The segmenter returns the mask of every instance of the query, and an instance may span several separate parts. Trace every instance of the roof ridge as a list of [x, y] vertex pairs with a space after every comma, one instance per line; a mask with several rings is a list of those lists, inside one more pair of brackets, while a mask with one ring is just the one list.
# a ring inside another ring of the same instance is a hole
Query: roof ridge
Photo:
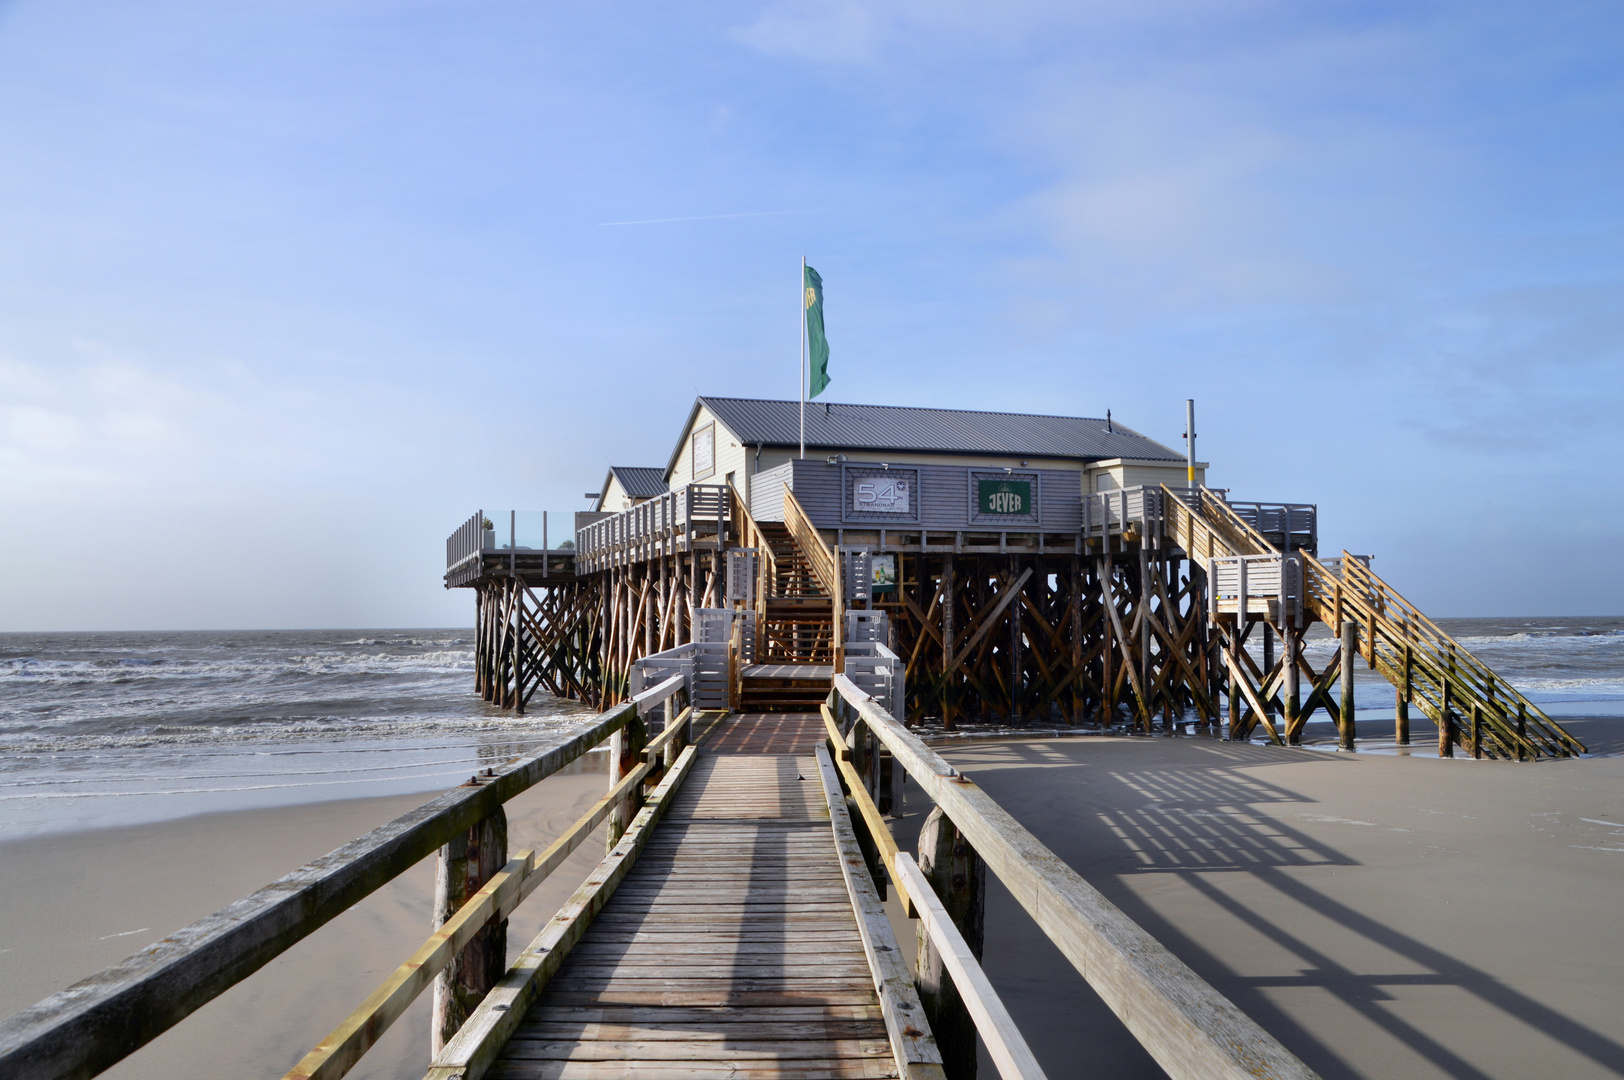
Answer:
[[[808, 405], [819, 404], [827, 406], [840, 405], [863, 408], [921, 412], [936, 412], [1072, 420], [1093, 420], [1103, 423], [1107, 422], [1105, 417], [1078, 416], [1044, 413], [1027, 413], [1004, 410], [970, 409], [930, 406], [891, 405], [847, 402], [815, 402], [807, 401]], [[770, 404], [799, 405], [800, 401], [789, 399], [764, 399], [701, 394], [698, 398], [703, 401], [723, 401]]]

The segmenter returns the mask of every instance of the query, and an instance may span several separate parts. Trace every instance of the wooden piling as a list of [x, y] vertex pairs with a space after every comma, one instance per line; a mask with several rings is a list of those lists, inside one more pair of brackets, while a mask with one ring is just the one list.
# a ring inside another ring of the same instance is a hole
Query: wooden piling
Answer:
[[[986, 873], [984, 863], [940, 808], [934, 808], [919, 833], [918, 865], [978, 961], [983, 951]], [[919, 924], [916, 981], [928, 1023], [942, 1056], [943, 1068], [948, 1080], [975, 1080], [977, 1065], [977, 1034], [974, 1022], [923, 923]]]
[[1300, 646], [1300, 633], [1289, 621], [1283, 630], [1284, 694], [1284, 728], [1287, 744], [1298, 746], [1301, 742], [1301, 719], [1300, 672], [1298, 662]]
[[1449, 683], [1446, 678], [1441, 685], [1441, 702], [1438, 743], [1440, 757], [1453, 757], [1455, 737], [1454, 723], [1451, 707], [1451, 699]]
[[1400, 683], [1396, 688], [1395, 721], [1395, 738], [1398, 745], [1410, 745], [1410, 732], [1409, 702], [1412, 695], [1413, 665], [1413, 654], [1410, 646], [1406, 644], [1403, 650], [1402, 670]]
[[[504, 919], [484, 927], [434, 980], [431, 1028], [431, 1055], [438, 1055], [506, 970], [507, 923]], [[499, 808], [439, 850], [432, 924], [436, 930], [468, 901], [507, 863], [507, 823], [504, 809]]]
[[1348, 619], [1341, 623], [1341, 664], [1340, 668], [1341, 694], [1339, 721], [1339, 747], [1344, 750], [1355, 750], [1355, 700], [1353, 659], [1357, 653], [1357, 642], [1358, 626], [1354, 620]]

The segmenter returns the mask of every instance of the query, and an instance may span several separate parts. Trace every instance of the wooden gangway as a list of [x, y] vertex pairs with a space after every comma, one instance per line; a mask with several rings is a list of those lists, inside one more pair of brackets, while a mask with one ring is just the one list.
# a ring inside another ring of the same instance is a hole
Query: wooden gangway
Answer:
[[[636, 861], [520, 1021], [501, 1024], [524, 994], [522, 977], [500, 984], [430, 1074], [431, 1078], [462, 1076], [488, 1062], [491, 1078], [776, 1078], [940, 1076], [940, 1059], [930, 1038], [908, 1021], [921, 1010], [873, 885], [868, 880], [838, 784], [827, 778], [812, 750], [821, 729], [776, 716], [730, 718], [710, 749], [701, 750], [651, 836], [634, 827], [622, 845], [640, 849]], [[556, 926], [550, 923], [535, 947], [555, 949]], [[801, 752], [763, 753], [799, 743]]]
[[[333, 1080], [346, 1074], [422, 993], [434, 986], [436, 1053], [427, 1080], [479, 1080], [483, 1077], [944, 1077], [942, 1033], [953, 1033], [958, 1063], [982, 1041], [1005, 1080], [1041, 1080], [1044, 1074], [979, 964], [979, 927], [945, 906], [964, 879], [954, 868], [971, 859], [997, 878], [1173, 1080], [1313, 1080], [1313, 1072], [1101, 895], [846, 675], [837, 673], [820, 714], [720, 714], [681, 708], [691, 680], [672, 675], [553, 745], [481, 776], [0, 1023], [0, 1075], [25, 1080], [92, 1076], [116, 1063], [437, 850], [437, 931], [283, 1078]], [[544, 850], [506, 851], [503, 804], [599, 745], [609, 750], [610, 790]], [[504, 973], [506, 917], [607, 822], [609, 852]], [[900, 808], [903, 774], [935, 808], [926, 824], [939, 855], [898, 850], [881, 802]], [[881, 899], [888, 885], [918, 927], [919, 969], [905, 963]]]

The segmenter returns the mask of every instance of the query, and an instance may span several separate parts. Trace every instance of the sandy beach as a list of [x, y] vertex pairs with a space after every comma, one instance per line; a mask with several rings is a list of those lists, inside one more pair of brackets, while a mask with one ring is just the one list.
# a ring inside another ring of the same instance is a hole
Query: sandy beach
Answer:
[[[0, 941], [0, 1013], [8, 1015], [180, 928], [433, 797], [417, 794], [200, 815], [161, 823], [61, 834], [0, 845], [0, 911], [7, 913], [5, 938]], [[105, 1074], [120, 1080], [173, 1080], [178, 1077], [279, 1077], [335, 1026], [428, 936], [434, 866], [431, 858], [380, 890]], [[510, 850], [543, 846], [574, 822], [603, 793], [608, 778], [599, 770], [555, 775], [508, 804]], [[424, 994], [350, 1075], [358, 1078], [421, 1077], [428, 1063], [428, 994]], [[601, 828], [514, 914], [508, 934], [512, 954], [523, 948], [604, 854]]]
[[[1098, 888], [1325, 1077], [1616, 1077], [1624, 1074], [1624, 1012], [1616, 1006], [1624, 969], [1619, 887], [1624, 881], [1624, 756], [1526, 765], [1262, 747], [1198, 739], [1088, 737], [959, 744], [943, 752]], [[13, 1012], [423, 801], [421, 795], [196, 816], [166, 823], [57, 835], [0, 846], [0, 897], [10, 934], [0, 945], [0, 1008]], [[425, 936], [433, 863], [423, 863], [107, 1074], [115, 1077], [280, 1076]], [[1052, 1077], [1156, 1077], [1162, 1074], [995, 880], [990, 886], [985, 967]], [[603, 791], [601, 772], [555, 776], [509, 806], [514, 848], [555, 836]], [[425, 996], [351, 1075], [361, 1077], [419, 1077], [427, 1061]], [[591, 842], [514, 916], [509, 947], [516, 953], [602, 855]], [[910, 848], [927, 808], [913, 795], [897, 835]], [[1582, 724], [1585, 739], [1606, 741], [1618, 720]]]
[[[1350, 1078], [1596, 1078], [1624, 1076], [1624, 920], [1624, 758], [1613, 756], [1526, 765], [1277, 748], [1191, 739], [1082, 739], [986, 743], [943, 752], [1083, 876], [1327, 1080]], [[1162, 1074], [1004, 889], [990, 879], [984, 965], [1051, 1077], [1154, 1077]], [[1591, 744], [1614, 742], [1619, 720], [1571, 724]], [[911, 845], [923, 816], [912, 805], [898, 840]]]

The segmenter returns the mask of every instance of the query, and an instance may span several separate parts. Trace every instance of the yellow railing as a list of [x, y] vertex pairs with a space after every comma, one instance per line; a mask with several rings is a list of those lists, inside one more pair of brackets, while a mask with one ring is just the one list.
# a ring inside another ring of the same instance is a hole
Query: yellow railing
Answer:
[[769, 542], [749, 512], [745, 500], [735, 487], [729, 484], [732, 500], [733, 520], [739, 525], [741, 546], [753, 548], [758, 551], [758, 571], [756, 595], [758, 612], [764, 611], [764, 599], [770, 591], [770, 584], [776, 580], [777, 570], [775, 554]]
[[784, 496], [784, 513], [786, 526], [826, 594], [832, 597], [838, 597], [837, 565], [834, 552], [828, 548], [792, 492], [786, 489]]
[[[1475, 756], [1517, 758], [1570, 755], [1586, 748], [1371, 571], [1363, 561], [1343, 552], [1340, 576], [1307, 552], [1296, 552], [1302, 563], [1302, 601], [1305, 613], [1326, 624], [1336, 634], [1348, 618], [1358, 624], [1359, 651], [1371, 667], [1394, 685], [1404, 700], [1415, 704], [1445, 732], [1451, 745], [1459, 744]], [[1217, 496], [1202, 488], [1196, 508], [1163, 485], [1165, 529], [1191, 557], [1200, 561], [1234, 555], [1275, 554], [1273, 546]]]
[[1384, 676], [1409, 701], [1447, 732], [1451, 744], [1460, 744], [1475, 756], [1523, 759], [1528, 757], [1561, 756], [1585, 752], [1586, 747], [1423, 614], [1357, 558], [1343, 552], [1340, 577], [1312, 556], [1303, 553], [1305, 609], [1337, 633], [1345, 619], [1357, 623], [1359, 650], [1370, 667]]

